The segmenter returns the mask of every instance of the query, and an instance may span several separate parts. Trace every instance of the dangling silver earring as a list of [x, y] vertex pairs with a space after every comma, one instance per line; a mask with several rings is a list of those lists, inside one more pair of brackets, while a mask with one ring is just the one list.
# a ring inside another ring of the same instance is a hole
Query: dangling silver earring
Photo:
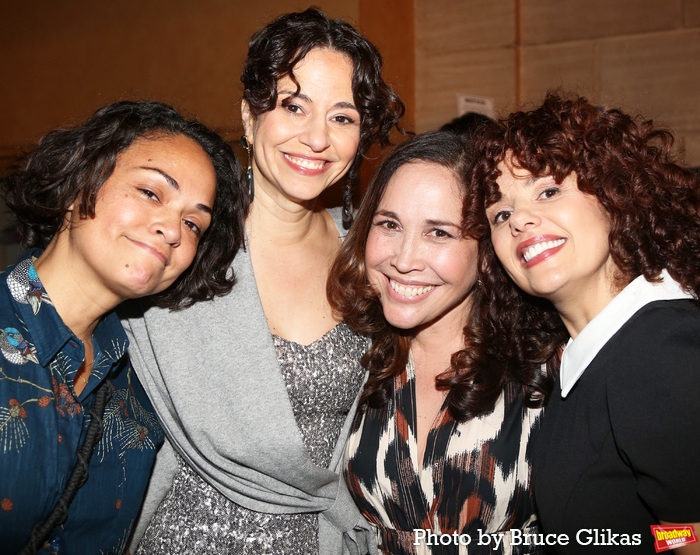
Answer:
[[342, 206], [342, 219], [344, 229], [349, 229], [353, 222], [352, 209], [352, 187], [349, 180], [345, 184], [343, 191]]
[[245, 134], [241, 136], [241, 143], [242, 147], [246, 150], [247, 154], [247, 167], [245, 176], [244, 180], [245, 179], [248, 190], [250, 201], [251, 203], [253, 201], [254, 193], [254, 185], [252, 165], [252, 146], [249, 141]]

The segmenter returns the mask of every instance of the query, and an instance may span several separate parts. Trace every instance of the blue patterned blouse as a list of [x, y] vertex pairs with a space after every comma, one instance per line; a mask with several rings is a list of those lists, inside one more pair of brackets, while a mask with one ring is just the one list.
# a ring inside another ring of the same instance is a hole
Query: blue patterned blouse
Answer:
[[157, 448], [163, 442], [163, 431], [126, 355], [128, 340], [117, 316], [110, 312], [99, 323], [93, 334], [95, 360], [89, 380], [79, 397], [73, 392], [73, 379], [85, 357], [83, 344], [62, 321], [38, 278], [33, 261], [41, 252], [34, 250], [0, 275], [0, 476], [0, 551], [14, 554], [27, 542], [34, 524], [46, 518], [56, 503], [76, 462], [76, 451], [83, 441], [90, 419], [89, 411], [100, 383], [108, 376], [112, 386], [112, 396], [104, 414], [104, 435], [96, 447], [89, 465], [89, 477], [74, 499], [64, 525], [55, 529], [41, 553], [94, 554], [122, 553], [141, 504]]

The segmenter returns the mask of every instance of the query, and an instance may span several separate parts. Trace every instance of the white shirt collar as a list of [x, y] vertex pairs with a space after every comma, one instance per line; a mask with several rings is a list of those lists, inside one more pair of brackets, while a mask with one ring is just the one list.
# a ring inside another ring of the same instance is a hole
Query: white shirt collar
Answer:
[[575, 339], [570, 339], [562, 355], [560, 370], [561, 396], [566, 397], [591, 362], [614, 334], [638, 311], [646, 305], [654, 301], [693, 298], [691, 294], [683, 290], [680, 284], [671, 277], [665, 269], [659, 274], [663, 281], [658, 283], [649, 282], [643, 276], [639, 276], [630, 283], [597, 315], [589, 322]]

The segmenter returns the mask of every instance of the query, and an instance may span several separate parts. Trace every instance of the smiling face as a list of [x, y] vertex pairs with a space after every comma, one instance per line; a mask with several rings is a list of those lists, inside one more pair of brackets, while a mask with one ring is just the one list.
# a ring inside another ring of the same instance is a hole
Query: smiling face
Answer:
[[325, 189], [339, 180], [349, 169], [356, 155], [360, 137], [360, 114], [354, 103], [352, 88], [353, 63], [348, 56], [332, 50], [315, 48], [311, 50], [294, 68], [294, 75], [300, 86], [299, 94], [295, 96], [297, 87], [287, 75], [277, 83], [278, 100], [275, 108], [256, 117], [251, 113], [245, 100], [242, 104], [242, 113], [246, 135], [253, 146], [254, 158], [253, 172], [257, 198], [259, 192], [275, 198], [281, 195], [296, 202], [315, 200]]
[[558, 185], [552, 176], [535, 178], [527, 171], [502, 162], [498, 167], [502, 174], [497, 180], [502, 197], [485, 211], [491, 227], [491, 237], [495, 252], [507, 272], [519, 287], [529, 294], [551, 300], [560, 312], [596, 314], [613, 298], [616, 268], [611, 256], [608, 239], [609, 218], [596, 198], [579, 190], [575, 173], [570, 174]]
[[81, 218], [76, 209], [68, 213], [68, 224], [53, 240], [64, 247], [70, 258], [66, 262], [85, 288], [103, 295], [110, 305], [126, 299], [157, 293], [167, 288], [192, 263], [201, 236], [210, 225], [216, 187], [216, 176], [211, 160], [195, 141], [183, 135], [138, 139], [118, 156], [114, 171], [101, 187], [96, 200], [94, 218]]
[[418, 332], [430, 328], [434, 331], [447, 330], [451, 333], [460, 333], [465, 321], [470, 300], [468, 295], [475, 283], [477, 274], [477, 241], [461, 236], [463, 186], [452, 171], [435, 163], [416, 161], [401, 166], [390, 179], [374, 215], [367, 241], [365, 256], [368, 280], [378, 292], [387, 322], [396, 327]]

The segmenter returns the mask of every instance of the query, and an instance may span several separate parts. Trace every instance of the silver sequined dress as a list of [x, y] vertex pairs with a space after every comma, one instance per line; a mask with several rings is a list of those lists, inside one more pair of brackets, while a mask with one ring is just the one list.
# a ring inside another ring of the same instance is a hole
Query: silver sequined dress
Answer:
[[[249, 510], [229, 500], [203, 479], [183, 460], [178, 457], [179, 469], [172, 486], [150, 523], [139, 545], [138, 555], [154, 553], [195, 553], [265, 555], [318, 555], [318, 518], [316, 513], [286, 514], [261, 513]], [[325, 467], [329, 465], [340, 430], [362, 384], [363, 372], [358, 362], [367, 344], [342, 322], [316, 342], [306, 346], [272, 336], [297, 423], [310, 456], [316, 465]]]

